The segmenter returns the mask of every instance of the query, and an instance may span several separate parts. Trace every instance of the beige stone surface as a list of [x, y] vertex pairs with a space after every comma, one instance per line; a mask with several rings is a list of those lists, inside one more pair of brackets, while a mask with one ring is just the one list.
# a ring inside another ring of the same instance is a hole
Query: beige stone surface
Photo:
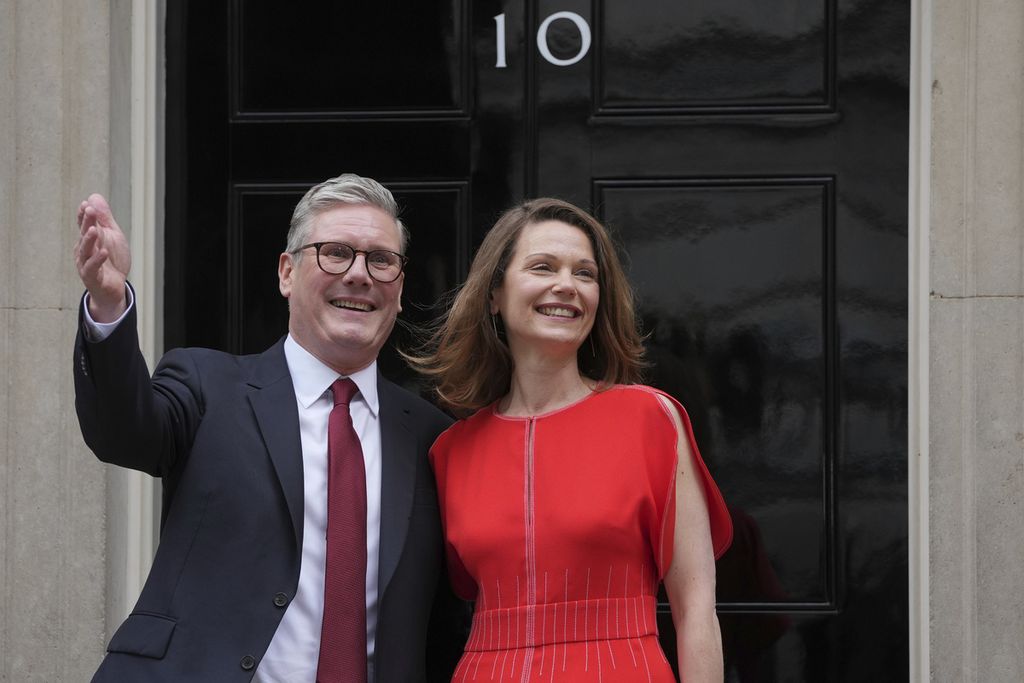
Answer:
[[[0, 663], [9, 661], [8, 624], [12, 608], [8, 603], [8, 592], [5, 588], [8, 584], [8, 568], [11, 555], [8, 549], [9, 524], [8, 501], [10, 497], [11, 465], [7, 456], [8, 450], [8, 421], [5, 417], [0, 418]], [[5, 416], [9, 415], [9, 390], [10, 366], [8, 362], [10, 318], [10, 310], [0, 306], [0, 416]], [[0, 665], [0, 681], [7, 681], [6, 664]]]
[[978, 681], [1024, 681], [1024, 572], [1020, 571], [1024, 550], [1024, 360], [1022, 356], [1024, 333], [1024, 298], [983, 298], [974, 303], [975, 375], [976, 429], [972, 455], [977, 461], [977, 601], [978, 627], [977, 641]]
[[75, 217], [77, 204], [92, 192], [109, 193], [110, 167], [122, 165], [112, 161], [109, 145], [111, 123], [110, 24], [108, 2], [86, 2], [64, 3], [64, 12], [62, 52], [64, 65], [64, 112], [61, 134], [63, 141], [62, 167], [63, 193], [58, 209], [50, 219], [62, 254], [67, 256], [60, 265], [63, 272], [60, 282], [60, 306], [68, 308], [76, 308], [83, 290], [70, 257], [77, 237]]
[[74, 412], [70, 359], [80, 286], [72, 260], [75, 205], [89, 188], [104, 188], [109, 176], [109, 1], [2, 0], [0, 8], [0, 336], [0, 540], [0, 681], [87, 681], [102, 657], [107, 633], [105, 626], [107, 529], [105, 523], [107, 491], [105, 472], [83, 445]]
[[68, 350], [74, 321], [72, 312], [45, 309], [11, 311], [10, 360], [9, 430], [7, 442], [7, 550], [10, 558], [4, 592], [9, 614], [7, 626], [10, 680], [82, 680], [97, 663], [103, 646], [104, 562], [105, 535], [102, 525], [105, 501], [104, 474], [76, 437]]
[[13, 96], [17, 167], [11, 259], [13, 274], [12, 297], [20, 308], [59, 307], [62, 279], [54, 276], [54, 270], [62, 265], [54, 258], [61, 250], [58, 227], [64, 214], [62, 184], [63, 156], [63, 116], [64, 110], [62, 42], [63, 3], [53, 0], [43, 0], [38, 2], [18, 2], [15, 14], [15, 43], [17, 71]]
[[1021, 294], [1024, 281], [1024, 172], [1024, 87], [1024, 3], [1002, 0], [935, 0], [932, 44], [940, 48], [933, 51], [932, 126], [932, 291], [944, 296], [1012, 296]]
[[970, 414], [964, 414], [964, 373], [968, 363], [965, 335], [965, 302], [957, 299], [936, 299], [931, 302], [930, 407], [929, 489], [930, 511], [929, 565], [931, 592], [929, 633], [932, 681], [958, 680], [965, 664], [964, 635], [974, 633], [974, 562], [964, 560], [974, 556], [974, 495], [973, 476], [974, 458], [965, 458], [964, 432], [974, 422]]
[[932, 590], [930, 636], [933, 680], [997, 681], [1024, 680], [1024, 574], [1017, 569], [1024, 554], [1024, 345], [1024, 301], [1016, 297], [957, 299], [934, 299], [931, 306], [930, 498], [931, 502], [930, 574]]
[[11, 305], [10, 254], [10, 226], [13, 220], [14, 181], [17, 173], [15, 135], [14, 127], [12, 121], [14, 116], [13, 97], [15, 78], [15, 70], [14, 28], [13, 24], [14, 12], [13, 4], [8, 0], [2, 0], [0, 4], [0, 309], [6, 309]]
[[932, 54], [931, 285], [929, 359], [930, 628], [930, 679], [936, 681], [1024, 681], [1024, 572], [1019, 571], [1024, 551], [1024, 200], [1024, 4], [1010, 0], [936, 0], [932, 4]]
[[[0, 4], [0, 587], [8, 586], [8, 569], [10, 553], [8, 549], [9, 516], [7, 503], [10, 480], [8, 449], [8, 416], [10, 301], [10, 226], [12, 218], [11, 206], [16, 166], [14, 151], [14, 133], [11, 121], [13, 116], [12, 97], [14, 83], [13, 2], [2, 0]], [[6, 663], [10, 658], [9, 652], [8, 623], [11, 612], [6, 589], [0, 588], [0, 663]], [[0, 680], [9, 680], [7, 664], [0, 664]]]
[[1022, 248], [1024, 244], [1024, 213], [1021, 208], [1024, 189], [1024, 86], [1024, 3], [1011, 0], [986, 0], [978, 3], [977, 73], [975, 78], [976, 108], [974, 202], [972, 229], [974, 260], [977, 293], [981, 295], [1020, 295], [1022, 291]]
[[973, 258], [966, 214], [971, 204], [970, 186], [965, 184], [965, 175], [975, 160], [966, 151], [973, 132], [970, 128], [973, 124], [975, 109], [969, 93], [973, 82], [967, 78], [966, 64], [973, 64], [972, 58], [975, 35], [972, 22], [973, 3], [960, 0], [933, 0], [932, 43], [943, 47], [932, 52], [931, 118], [932, 122], [930, 236], [930, 273], [931, 291], [945, 297], [966, 295], [967, 288], [965, 263]]

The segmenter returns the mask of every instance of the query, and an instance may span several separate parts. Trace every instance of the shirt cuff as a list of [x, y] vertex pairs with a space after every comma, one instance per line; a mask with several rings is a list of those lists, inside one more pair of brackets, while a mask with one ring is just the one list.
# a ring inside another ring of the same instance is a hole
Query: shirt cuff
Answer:
[[134, 304], [134, 296], [132, 288], [126, 284], [126, 308], [122, 315], [112, 322], [108, 323], [100, 323], [93, 320], [89, 312], [89, 294], [87, 291], [83, 297], [83, 311], [84, 331], [86, 339], [90, 342], [96, 343], [101, 342], [111, 335], [131, 309]]

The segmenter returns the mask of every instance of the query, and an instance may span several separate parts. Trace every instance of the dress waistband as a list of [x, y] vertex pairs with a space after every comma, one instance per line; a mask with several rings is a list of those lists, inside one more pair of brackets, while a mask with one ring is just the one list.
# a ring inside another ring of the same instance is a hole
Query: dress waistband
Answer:
[[640, 637], [657, 634], [657, 604], [654, 596], [643, 595], [632, 597], [570, 601], [499, 609], [477, 610], [474, 614], [470, 635], [465, 650], [470, 651], [482, 651], [531, 647], [560, 643]]

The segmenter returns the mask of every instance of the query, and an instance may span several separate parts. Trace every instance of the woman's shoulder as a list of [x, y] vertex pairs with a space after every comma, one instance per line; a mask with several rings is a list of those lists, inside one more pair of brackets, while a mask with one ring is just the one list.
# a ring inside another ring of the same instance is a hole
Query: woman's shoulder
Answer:
[[667, 393], [655, 387], [642, 384], [615, 384], [599, 392], [605, 394], [610, 402], [628, 403], [642, 406], [655, 407], [659, 405], [663, 405], [666, 401], [672, 404], [679, 405], [678, 401]]
[[489, 405], [479, 409], [467, 417], [457, 420], [438, 436], [431, 450], [433, 454], [443, 451], [466, 436], [486, 427], [493, 415], [493, 405]]
[[634, 419], [643, 418], [657, 424], [665, 423], [675, 428], [676, 416], [682, 416], [684, 422], [688, 420], [686, 410], [678, 400], [663, 390], [645, 384], [619, 384], [603, 389], [605, 408], [613, 410], [619, 415], [630, 414]]

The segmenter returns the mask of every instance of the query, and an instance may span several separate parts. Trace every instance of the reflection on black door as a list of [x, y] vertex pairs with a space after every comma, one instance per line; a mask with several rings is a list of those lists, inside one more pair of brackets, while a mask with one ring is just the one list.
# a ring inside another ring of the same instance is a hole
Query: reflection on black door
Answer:
[[[475, 246], [499, 212], [524, 196], [557, 195], [593, 210], [615, 231], [625, 251], [649, 340], [650, 382], [678, 396], [691, 412], [703, 453], [731, 506], [737, 540], [718, 566], [718, 595], [729, 681], [896, 681], [908, 678], [906, 439], [906, 247], [909, 3], [904, 0], [634, 0], [444, 1], [371, 3], [336, 0], [304, 3], [236, 0], [168, 3], [168, 108], [166, 346], [204, 345], [244, 352], [260, 350], [284, 333], [287, 315], [275, 278], [291, 208], [310, 184], [346, 170], [375, 177], [394, 189], [413, 235], [403, 318], [425, 322], [439, 297], [462, 279]], [[385, 372], [416, 382], [392, 352], [382, 359]], [[662, 640], [670, 654], [675, 647], [667, 605], [662, 605]], [[409, 343], [406, 331], [396, 329], [395, 343]]]

